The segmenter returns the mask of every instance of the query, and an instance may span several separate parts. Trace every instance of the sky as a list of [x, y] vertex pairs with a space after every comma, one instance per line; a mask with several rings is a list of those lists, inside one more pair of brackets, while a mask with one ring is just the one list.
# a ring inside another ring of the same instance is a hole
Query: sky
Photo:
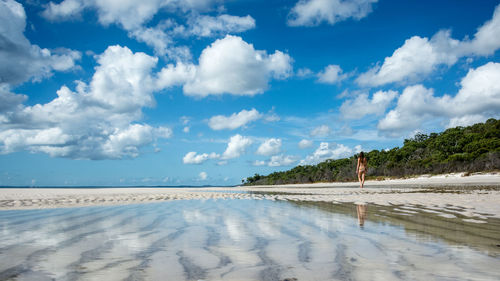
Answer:
[[439, 132], [451, 127], [469, 125], [500, 117], [500, 1], [332, 0], [227, 0], [99, 0], [29, 1], [0, 0], [0, 186], [83, 186], [234, 185], [255, 174], [264, 174], [351, 156], [361, 151], [382, 150], [400, 146], [417, 133]]

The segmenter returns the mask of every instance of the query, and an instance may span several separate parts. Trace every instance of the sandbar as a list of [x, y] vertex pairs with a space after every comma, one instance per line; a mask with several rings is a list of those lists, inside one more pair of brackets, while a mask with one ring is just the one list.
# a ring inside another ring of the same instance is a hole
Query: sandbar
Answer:
[[213, 187], [185, 188], [129, 187], [95, 188], [0, 188], [0, 210], [14, 210], [89, 206], [146, 203], [173, 200], [223, 200], [230, 199], [253, 200], [308, 201], [330, 202], [334, 204], [343, 203], [390, 205], [419, 206], [438, 211], [445, 210], [450, 214], [479, 220], [491, 217], [500, 218], [500, 174], [496, 173], [467, 175], [459, 174], [452, 174], [433, 176], [422, 176], [414, 178], [405, 179], [374, 181], [367, 181], [363, 189], [359, 189], [359, 184], [355, 182], [341, 183], [325, 183], [259, 186]]

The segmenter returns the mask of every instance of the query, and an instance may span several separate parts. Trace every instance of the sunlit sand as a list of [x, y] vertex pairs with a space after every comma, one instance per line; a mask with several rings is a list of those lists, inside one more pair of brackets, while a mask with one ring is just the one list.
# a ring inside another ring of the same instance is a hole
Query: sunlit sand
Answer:
[[14, 188], [0, 189], [0, 209], [27, 209], [126, 204], [146, 202], [157, 202], [175, 200], [238, 199], [251, 200], [314, 201], [340, 203], [369, 203], [381, 205], [398, 204], [415, 204], [439, 209], [449, 206], [458, 206], [456, 213], [479, 219], [483, 217], [500, 217], [500, 174], [488, 174], [474, 175], [465, 177], [459, 174], [451, 174], [431, 177], [421, 177], [408, 179], [377, 181], [367, 181], [364, 189], [360, 189], [357, 183], [353, 182], [345, 183], [325, 183], [267, 186], [222, 187], [196, 188]]

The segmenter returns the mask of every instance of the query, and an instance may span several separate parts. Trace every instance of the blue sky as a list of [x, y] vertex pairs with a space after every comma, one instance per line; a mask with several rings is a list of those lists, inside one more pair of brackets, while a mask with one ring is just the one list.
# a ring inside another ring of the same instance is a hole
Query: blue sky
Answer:
[[156, 0], [126, 1], [101, 0], [27, 1], [0, 0], [0, 185], [42, 186], [89, 185], [232, 185], [255, 173], [264, 174], [305, 164], [315, 164], [330, 158], [348, 157], [362, 150], [385, 149], [398, 146], [418, 132], [439, 132], [449, 127], [470, 125], [500, 116], [500, 62], [500, 1], [297, 0], [289, 1]]

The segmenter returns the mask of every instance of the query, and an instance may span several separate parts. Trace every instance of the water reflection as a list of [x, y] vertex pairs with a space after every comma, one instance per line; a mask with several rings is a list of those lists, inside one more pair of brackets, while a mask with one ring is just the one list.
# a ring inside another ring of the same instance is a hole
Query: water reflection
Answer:
[[364, 226], [365, 219], [367, 215], [367, 205], [365, 204], [357, 204], [357, 211], [358, 221], [360, 228], [363, 228]]
[[362, 229], [367, 221], [371, 223], [370, 227], [377, 225], [389, 225], [393, 227], [402, 227], [407, 236], [411, 237], [423, 242], [444, 242], [454, 247], [471, 247], [494, 257], [500, 257], [500, 219], [496, 218], [481, 218], [487, 223], [477, 223], [475, 220], [455, 212], [450, 212], [445, 209], [430, 208], [416, 205], [393, 205], [385, 206], [370, 204], [370, 211], [367, 210], [367, 205], [346, 203], [338, 204], [334, 204], [327, 202], [311, 202], [304, 201], [292, 203], [303, 208], [309, 209], [311, 208], [321, 210], [327, 213], [336, 214], [343, 214], [358, 219], [358, 225]]
[[500, 234], [500, 222], [493, 220], [485, 224], [474, 224], [457, 219], [449, 219], [406, 206], [379, 206], [360, 204], [335, 204], [323, 202], [291, 202], [260, 200], [189, 200], [123, 206], [0, 212], [0, 280], [257, 280], [402, 280], [471, 279], [500, 280], [500, 272], [491, 271], [499, 262], [498, 252], [491, 249], [491, 244], [496, 248]]

